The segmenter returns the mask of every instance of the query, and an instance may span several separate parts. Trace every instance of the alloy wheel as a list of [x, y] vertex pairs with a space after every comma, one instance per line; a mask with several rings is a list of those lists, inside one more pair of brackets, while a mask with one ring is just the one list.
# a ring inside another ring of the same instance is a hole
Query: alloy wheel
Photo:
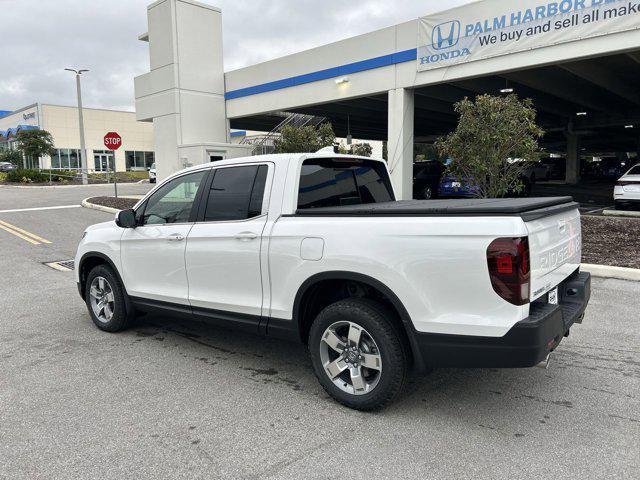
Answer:
[[90, 287], [90, 300], [92, 311], [100, 323], [108, 323], [113, 317], [115, 306], [115, 297], [112, 288], [107, 279], [101, 276], [97, 276], [93, 280]]
[[329, 326], [323, 333], [320, 344], [320, 357], [325, 373], [338, 388], [347, 393], [355, 395], [363, 395], [371, 392], [379, 383], [382, 371], [382, 359], [381, 354], [372, 336], [362, 327], [355, 323], [347, 321], [339, 321]]

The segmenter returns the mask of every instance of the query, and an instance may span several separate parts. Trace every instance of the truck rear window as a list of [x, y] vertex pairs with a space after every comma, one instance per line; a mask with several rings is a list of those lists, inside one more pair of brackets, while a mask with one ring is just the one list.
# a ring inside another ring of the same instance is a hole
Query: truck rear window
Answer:
[[342, 161], [338, 159], [311, 159], [304, 161], [302, 166], [298, 198], [298, 208], [301, 209], [386, 202], [394, 200], [392, 190], [386, 169], [381, 162], [364, 160], [354, 160]]

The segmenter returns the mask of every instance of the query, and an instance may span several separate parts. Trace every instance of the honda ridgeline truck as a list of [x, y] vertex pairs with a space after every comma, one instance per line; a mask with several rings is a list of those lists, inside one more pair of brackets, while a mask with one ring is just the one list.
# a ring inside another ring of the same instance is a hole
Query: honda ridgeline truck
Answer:
[[410, 368], [420, 372], [435, 367], [530, 367], [542, 363], [568, 333], [574, 323], [581, 323], [590, 295], [590, 275], [580, 271], [581, 227], [578, 206], [570, 197], [553, 198], [396, 201], [385, 162], [321, 151], [315, 154], [284, 154], [225, 160], [186, 169], [161, 182], [131, 209], [118, 212], [116, 220], [91, 226], [84, 232], [75, 260], [78, 288], [96, 327], [112, 333], [127, 328], [137, 312], [159, 312], [306, 343], [317, 379], [331, 396], [348, 407], [364, 410], [378, 408], [392, 401], [401, 390]]

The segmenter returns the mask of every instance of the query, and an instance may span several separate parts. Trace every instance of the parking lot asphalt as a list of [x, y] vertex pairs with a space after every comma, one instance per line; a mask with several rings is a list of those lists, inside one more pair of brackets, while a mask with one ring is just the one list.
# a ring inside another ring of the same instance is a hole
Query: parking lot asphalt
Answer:
[[[79, 205], [84, 198], [107, 195], [114, 195], [114, 184], [96, 184], [87, 186], [62, 186], [42, 187], [12, 186], [0, 185], [0, 212], [11, 209], [19, 209], [52, 206]], [[147, 193], [154, 185], [147, 183], [119, 183], [118, 188], [119, 195], [135, 195]]]
[[582, 213], [596, 213], [607, 207], [613, 207], [614, 203], [613, 198], [613, 193], [615, 180], [586, 178], [581, 180], [577, 185], [571, 185], [565, 184], [559, 181], [539, 182], [535, 183], [532, 188], [532, 196], [572, 196], [574, 200], [579, 203]]
[[[104, 479], [143, 478], [571, 478], [636, 478], [640, 467], [640, 283], [594, 279], [592, 299], [583, 325], [577, 325], [552, 357], [549, 369], [441, 369], [423, 377], [413, 377], [401, 399], [383, 411], [368, 414], [349, 410], [331, 401], [315, 381], [305, 347], [158, 316], [141, 317], [133, 328], [120, 334], [108, 334], [95, 329], [77, 292], [73, 273], [53, 270], [41, 263], [72, 258], [85, 226], [111, 219], [112, 215], [82, 208], [59, 210], [0, 213], [0, 219], [51, 242], [35, 245], [0, 229], [0, 478]], [[13, 205], [60, 205], [59, 191], [14, 191]], [[0, 210], [5, 209], [6, 191], [0, 188]], [[80, 192], [68, 202], [92, 195]]]

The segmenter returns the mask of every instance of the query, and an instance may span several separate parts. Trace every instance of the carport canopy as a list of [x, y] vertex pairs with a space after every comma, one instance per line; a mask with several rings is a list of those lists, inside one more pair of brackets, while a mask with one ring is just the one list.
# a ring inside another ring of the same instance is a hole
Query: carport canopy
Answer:
[[[414, 138], [416, 143], [432, 143], [435, 139], [452, 131], [458, 123], [453, 104], [466, 97], [473, 98], [481, 94], [501, 95], [512, 92], [523, 98], [532, 98], [538, 113], [538, 123], [546, 132], [541, 143], [546, 152], [568, 156], [567, 176], [579, 174], [579, 156], [596, 156], [620, 152], [638, 152], [640, 146], [640, 50], [621, 53], [460, 80], [414, 88]], [[289, 111], [326, 117], [332, 124], [337, 136], [346, 137], [348, 131], [356, 138], [385, 141], [388, 137], [388, 93], [377, 94], [302, 107]], [[272, 113], [231, 119], [231, 128], [264, 131], [271, 131], [283, 118]]]

